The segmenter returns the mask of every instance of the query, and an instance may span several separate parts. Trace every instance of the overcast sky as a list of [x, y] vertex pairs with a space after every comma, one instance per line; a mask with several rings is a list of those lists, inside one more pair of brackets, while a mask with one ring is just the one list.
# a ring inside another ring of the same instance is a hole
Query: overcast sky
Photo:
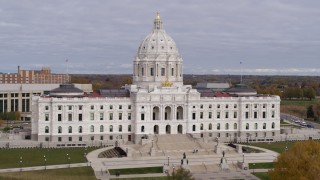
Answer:
[[193, 74], [240, 74], [242, 66], [243, 74], [274, 75], [320, 75], [320, 0], [314, 0], [174, 0], [41, 0], [0, 0], [0, 72], [16, 72], [18, 64], [24, 69], [39, 69], [43, 66], [51, 66], [53, 73], [67, 73], [65, 60], [69, 58], [69, 73], [121, 74], [131, 74], [133, 61], [140, 43], [152, 30], [156, 12], [160, 12], [166, 32], [174, 39], [184, 62], [184, 73]]

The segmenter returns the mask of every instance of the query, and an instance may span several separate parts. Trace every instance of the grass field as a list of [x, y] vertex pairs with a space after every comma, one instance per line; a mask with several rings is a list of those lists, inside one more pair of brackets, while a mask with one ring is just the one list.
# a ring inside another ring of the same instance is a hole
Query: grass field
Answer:
[[256, 173], [251, 173], [262, 180], [269, 180], [269, 178], [267, 172], [254, 172]]
[[312, 105], [318, 101], [320, 100], [314, 99], [313, 100], [309, 101], [311, 100], [281, 100], [281, 105], [290, 105], [303, 106], [307, 107], [311, 105]]
[[[37, 148], [30, 149], [0, 149], [0, 160], [1, 158], [0, 168], [14, 168], [22, 166], [22, 167], [39, 166], [44, 166], [44, 159], [46, 159], [46, 165], [66, 164], [71, 163], [77, 163], [86, 162], [84, 155], [84, 153], [88, 153], [96, 148], [69, 148], [53, 149], [41, 148], [43, 149]], [[22, 163], [20, 163], [20, 157], [22, 157]], [[70, 158], [68, 161], [67, 153]]]
[[81, 167], [77, 168], [58, 169], [48, 170], [34, 171], [7, 173], [0, 173], [0, 180], [9, 180], [7, 179], [14, 180], [61, 180], [59, 179], [68, 180], [75, 180], [73, 179], [80, 180], [95, 180], [96, 178], [93, 171], [91, 167]]
[[274, 166], [273, 162], [265, 162], [263, 163], [249, 163], [249, 169], [270, 169], [274, 167]]
[[289, 142], [274, 142], [269, 144], [267, 143], [255, 143], [250, 145], [255, 146], [267, 149], [280, 153], [284, 151], [285, 151], [286, 147], [286, 145], [288, 149], [292, 147], [295, 142], [287, 141]]
[[113, 180], [119, 179], [124, 180], [166, 180], [169, 178], [165, 176], [161, 176], [163, 177], [148, 177], [134, 178], [120, 178], [110, 179]]
[[115, 175], [117, 171], [120, 172], [120, 175], [133, 174], [140, 174], [157, 173], [161, 173], [163, 172], [163, 168], [161, 167], [145, 167], [143, 168], [135, 168], [119, 169], [109, 169], [109, 173], [112, 175]]

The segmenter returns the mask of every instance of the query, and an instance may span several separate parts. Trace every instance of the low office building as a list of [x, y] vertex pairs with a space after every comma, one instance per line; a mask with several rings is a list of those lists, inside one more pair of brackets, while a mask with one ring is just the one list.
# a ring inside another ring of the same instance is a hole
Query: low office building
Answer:
[[[20, 112], [21, 114], [21, 120], [31, 120], [31, 102], [32, 96], [37, 95], [37, 96], [42, 95], [47, 95], [52, 90], [59, 87], [59, 84], [4, 84], [0, 84], [0, 113], [5, 112]], [[86, 93], [92, 93], [92, 85], [90, 84], [76, 84], [75, 86], [81, 89]]]

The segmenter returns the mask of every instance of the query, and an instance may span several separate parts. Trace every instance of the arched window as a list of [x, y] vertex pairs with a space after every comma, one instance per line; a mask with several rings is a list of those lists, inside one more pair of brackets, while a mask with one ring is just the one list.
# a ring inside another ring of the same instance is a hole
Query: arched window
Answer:
[[70, 125], [68, 128], [68, 133], [72, 133], [72, 127]]
[[208, 129], [211, 130], [212, 130], [212, 124], [210, 122]]
[[144, 132], [145, 130], [144, 126], [141, 126], [141, 132]]
[[113, 125], [110, 125], [109, 127], [109, 131], [112, 132], [113, 132]]
[[122, 132], [122, 125], [119, 125], [119, 130], [118, 128], [119, 132]]
[[255, 127], [254, 125], [255, 129], [258, 129], [258, 123], [255, 123]]
[[102, 125], [100, 125], [100, 132], [104, 132], [104, 126]]
[[246, 130], [249, 130], [249, 123], [246, 123]]
[[62, 133], [62, 127], [60, 125], [58, 128], [58, 132], [59, 134]]
[[234, 123], [234, 130], [237, 130], [237, 123]]
[[49, 127], [47, 126], [45, 126], [45, 133], [49, 133]]
[[200, 130], [203, 130], [203, 124], [201, 122], [200, 126]]
[[80, 133], [82, 133], [82, 126], [79, 126], [78, 131]]
[[90, 127], [90, 132], [94, 132], [94, 126], [92, 124]]
[[266, 123], [263, 123], [263, 129], [266, 129]]
[[275, 123], [273, 121], [272, 123], [272, 129], [276, 128], [275, 127]]
[[192, 127], [193, 131], [196, 131], [196, 125], [192, 125], [194, 126]]
[[220, 123], [218, 123], [217, 126], [217, 130], [220, 130]]
[[229, 123], [226, 123], [225, 128], [227, 130], [229, 130]]

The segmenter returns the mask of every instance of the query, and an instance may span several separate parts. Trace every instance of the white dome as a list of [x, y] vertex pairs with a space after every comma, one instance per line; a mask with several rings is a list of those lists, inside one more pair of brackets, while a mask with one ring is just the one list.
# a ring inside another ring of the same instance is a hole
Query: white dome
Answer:
[[137, 55], [139, 59], [144, 59], [146, 56], [151, 55], [158, 55], [156, 56], [163, 55], [172, 55], [176, 57], [179, 57], [179, 53], [177, 49], [176, 45], [173, 39], [167, 34], [163, 28], [162, 21], [159, 14], [158, 13], [154, 21], [154, 28], [152, 32], [148, 35], [146, 37], [142, 42], [139, 47]]
[[167, 34], [163, 28], [162, 21], [158, 13], [154, 21], [154, 26], [153, 30], [142, 42], [139, 47], [137, 55], [133, 63], [133, 84], [141, 88], [171, 86], [183, 86], [182, 65], [183, 61], [179, 54], [175, 43], [173, 39]]

